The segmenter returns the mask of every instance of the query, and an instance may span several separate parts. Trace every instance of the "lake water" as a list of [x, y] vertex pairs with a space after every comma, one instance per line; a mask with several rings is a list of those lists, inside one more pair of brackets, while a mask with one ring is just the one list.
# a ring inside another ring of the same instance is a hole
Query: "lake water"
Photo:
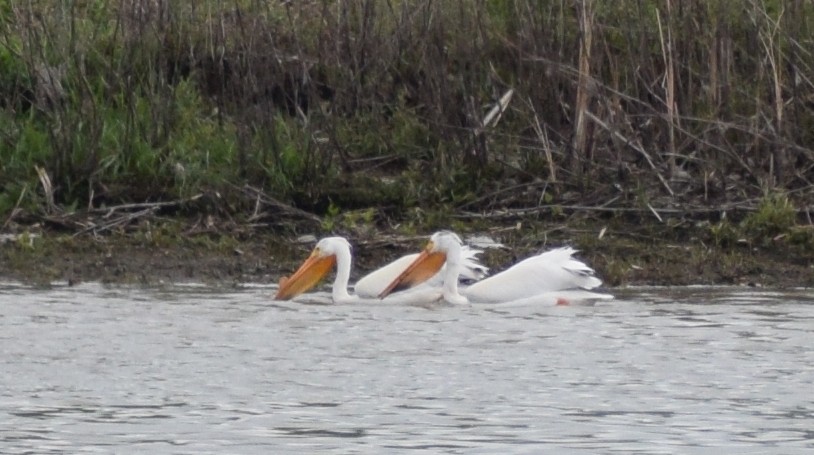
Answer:
[[401, 453], [424, 449], [432, 453], [679, 453], [683, 454], [814, 453], [814, 291], [775, 292], [738, 288], [650, 288], [615, 290], [617, 300], [590, 306], [531, 307], [449, 306], [341, 306], [272, 301], [273, 288], [258, 286], [223, 289], [189, 285], [147, 289], [88, 284], [42, 288], [0, 283], [0, 453], [189, 453]]

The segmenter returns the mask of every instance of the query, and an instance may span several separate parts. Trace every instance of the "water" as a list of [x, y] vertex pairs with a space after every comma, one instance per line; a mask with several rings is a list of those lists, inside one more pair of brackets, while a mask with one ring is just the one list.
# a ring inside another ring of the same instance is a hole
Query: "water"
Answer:
[[428, 307], [346, 306], [271, 302], [272, 289], [259, 286], [223, 290], [192, 286], [140, 289], [87, 284], [46, 289], [0, 283], [0, 453], [242, 453], [397, 453], [425, 449], [433, 453], [812, 453], [814, 443], [814, 291], [780, 293], [730, 288], [634, 289], [617, 291], [618, 300], [593, 306], [547, 307]]

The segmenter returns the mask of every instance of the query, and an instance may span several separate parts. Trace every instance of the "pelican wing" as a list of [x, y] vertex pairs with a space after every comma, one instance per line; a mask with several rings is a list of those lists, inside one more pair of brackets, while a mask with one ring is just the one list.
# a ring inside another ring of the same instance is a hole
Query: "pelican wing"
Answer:
[[360, 298], [375, 298], [413, 262], [418, 255], [417, 253], [404, 256], [362, 277], [355, 285], [354, 291]]
[[[478, 256], [483, 250], [473, 249], [466, 245], [464, 245], [461, 252], [462, 264], [460, 275], [461, 278], [477, 281], [482, 279], [487, 276], [489, 268], [479, 262]], [[443, 279], [442, 277], [438, 285], [440, 286]], [[443, 270], [439, 273], [443, 273]]]
[[503, 302], [524, 299], [554, 291], [574, 289], [592, 289], [597, 287], [601, 284], [601, 280], [594, 276], [594, 271], [584, 263], [571, 256], [577, 251], [569, 247], [564, 247], [536, 255], [522, 261], [510, 268], [493, 276], [477, 282], [467, 288], [462, 292], [473, 302], [487, 303], [492, 302]]
[[[402, 257], [364, 276], [355, 284], [354, 291], [360, 298], [378, 298], [384, 289], [415, 261], [420, 253], [414, 253]], [[479, 262], [477, 256], [483, 251], [463, 246], [462, 251], [462, 265], [460, 278], [476, 281], [481, 279], [487, 275], [489, 269]], [[443, 284], [444, 275], [446, 264], [438, 272], [421, 285], [422, 289], [426, 286], [433, 288], [440, 288]]]

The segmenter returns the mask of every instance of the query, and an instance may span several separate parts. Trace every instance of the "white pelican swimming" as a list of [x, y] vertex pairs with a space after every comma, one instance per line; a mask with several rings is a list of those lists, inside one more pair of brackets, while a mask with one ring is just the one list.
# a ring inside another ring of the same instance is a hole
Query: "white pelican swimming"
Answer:
[[[290, 278], [282, 278], [275, 300], [289, 300], [312, 288], [336, 265], [336, 277], [332, 287], [332, 299], [334, 303], [351, 303], [363, 301], [379, 302], [378, 296], [384, 291], [386, 286], [400, 275], [420, 254], [413, 254], [402, 257], [360, 279], [355, 288], [356, 296], [349, 293], [348, 286], [352, 264], [351, 245], [344, 237], [328, 237], [320, 240], [310, 255]], [[428, 284], [407, 295], [401, 295], [387, 301], [425, 303], [441, 298], [441, 289], [445, 276], [439, 271], [443, 268], [444, 257], [440, 255], [431, 255], [425, 260], [435, 264], [428, 276], [423, 276], [420, 271], [412, 274]], [[488, 269], [477, 262], [476, 256], [481, 252], [459, 244], [460, 261], [457, 270], [463, 277], [476, 280], [485, 276]]]
[[[601, 280], [594, 275], [594, 270], [571, 256], [577, 251], [569, 247], [559, 248], [530, 257], [495, 275], [479, 281], [459, 291], [458, 286], [458, 275], [461, 269], [462, 242], [456, 234], [448, 231], [434, 233], [426, 247], [406, 270], [400, 275], [379, 295], [383, 298], [392, 292], [415, 286], [440, 269], [440, 264], [445, 263], [446, 267], [442, 291], [444, 300], [453, 304], [518, 302], [527, 303], [550, 303], [565, 304], [573, 301], [609, 299], [613, 296], [590, 291], [602, 284]], [[444, 256], [445, 260], [440, 262], [438, 255]]]

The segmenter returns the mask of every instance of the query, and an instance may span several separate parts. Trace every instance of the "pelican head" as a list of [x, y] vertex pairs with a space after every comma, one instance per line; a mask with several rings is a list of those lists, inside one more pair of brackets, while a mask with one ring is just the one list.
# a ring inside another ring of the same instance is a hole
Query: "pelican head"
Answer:
[[444, 230], [434, 233], [431, 237], [426, 248], [430, 249], [432, 253], [442, 253], [447, 256], [447, 261], [452, 261], [458, 258], [454, 258], [460, 254], [455, 254], [461, 251], [463, 243], [460, 237], [453, 232]]
[[417, 286], [435, 275], [443, 266], [447, 262], [456, 264], [460, 261], [462, 244], [460, 237], [451, 231], [439, 231], [432, 235], [428, 243], [419, 255], [404, 271], [379, 294], [379, 298], [383, 298], [391, 293]]
[[350, 243], [343, 237], [328, 237], [320, 240], [310, 255], [291, 277], [281, 277], [278, 291], [275, 297], [276, 300], [289, 300], [313, 288], [331, 269], [337, 263], [337, 256], [350, 252]]

